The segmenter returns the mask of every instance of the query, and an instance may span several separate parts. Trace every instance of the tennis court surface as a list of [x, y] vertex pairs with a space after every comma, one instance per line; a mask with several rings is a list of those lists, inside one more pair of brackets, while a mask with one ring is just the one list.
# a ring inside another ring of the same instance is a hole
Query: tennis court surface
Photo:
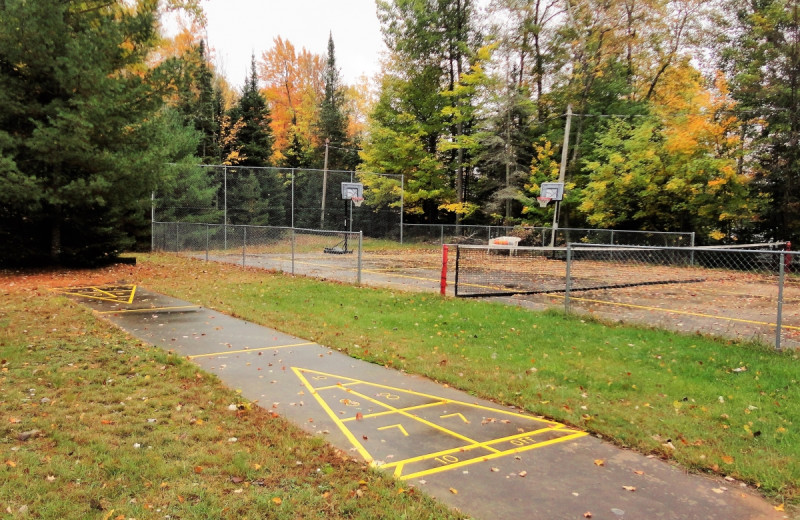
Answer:
[[784, 518], [765, 501], [734, 483], [692, 475], [661, 461], [619, 449], [576, 429], [471, 396], [428, 380], [351, 358], [321, 345], [131, 285], [69, 288], [60, 291], [142, 340], [177, 353], [215, 375], [244, 396], [298, 424], [312, 435], [319, 435], [347, 453], [360, 458], [476, 518], [583, 518], [586, 511], [593, 511], [593, 518], [757, 519]]

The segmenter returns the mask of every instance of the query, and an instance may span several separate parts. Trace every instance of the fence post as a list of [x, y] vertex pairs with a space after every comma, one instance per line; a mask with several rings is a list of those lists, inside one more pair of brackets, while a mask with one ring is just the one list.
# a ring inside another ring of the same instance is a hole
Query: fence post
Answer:
[[209, 260], [209, 228], [210, 224], [207, 223], [206, 226], [206, 262], [210, 261]]
[[243, 234], [242, 255], [242, 264], [243, 268], [245, 266], [246, 246], [247, 226], [243, 226]]
[[176, 222], [176, 241], [175, 252], [179, 252], [180, 251], [179, 246], [179, 231], [180, 223]]
[[227, 251], [227, 196], [227, 166], [224, 166], [223, 170], [224, 176], [223, 204], [224, 204], [223, 226], [224, 232], [224, 250]]
[[565, 287], [565, 296], [564, 301], [565, 309], [565, 313], [569, 314], [570, 310], [570, 300], [571, 278], [572, 249], [572, 244], [567, 242], [566, 257]]
[[358, 231], [358, 247], [357, 270], [357, 284], [361, 286], [362, 278], [362, 257], [363, 235], [363, 231]]
[[695, 236], [695, 232], [691, 232], [690, 237], [691, 253], [690, 260], [690, 264], [693, 268], [694, 264], [694, 258]]
[[[295, 226], [295, 170], [293, 167], [291, 170], [291, 226], [293, 230]], [[294, 240], [294, 233], [291, 238]]]
[[446, 287], [448, 255], [448, 245], [442, 245], [442, 265], [440, 283], [440, 294], [445, 297], [446, 294]]
[[402, 246], [404, 239], [404, 174], [401, 174], [401, 181], [400, 192], [401, 196], [400, 217], [400, 242]]
[[783, 293], [785, 273], [785, 255], [788, 254], [782, 251], [780, 259], [779, 271], [778, 290], [777, 315], [776, 322], [776, 333], [775, 346], [776, 350], [781, 350], [782, 313], [783, 301]]
[[155, 191], [152, 191], [151, 194], [151, 252], [155, 252]]
[[444, 238], [444, 225], [440, 225], [440, 245], [442, 245], [445, 243]]

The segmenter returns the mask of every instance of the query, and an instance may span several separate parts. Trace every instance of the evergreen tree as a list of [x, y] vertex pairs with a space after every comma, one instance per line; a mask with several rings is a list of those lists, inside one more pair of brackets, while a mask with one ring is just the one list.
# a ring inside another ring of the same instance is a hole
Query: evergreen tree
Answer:
[[0, 5], [0, 124], [0, 240], [3, 244], [0, 263], [28, 264], [45, 261], [88, 264], [105, 261], [133, 245], [135, 234], [146, 228], [150, 194], [166, 174], [168, 161], [178, 161], [188, 153], [172, 144], [185, 142], [185, 130], [163, 111], [165, 95], [172, 91], [177, 72], [176, 62], [170, 59], [151, 69], [147, 64], [148, 55], [157, 42], [157, 2], [151, 0], [99, 2], [66, 2], [59, 0], [38, 0], [34, 2], [10, 1]]
[[[235, 224], [262, 225], [283, 225], [285, 220], [285, 203], [286, 197], [283, 178], [276, 170], [240, 168], [228, 171], [231, 176], [228, 185], [229, 222]], [[243, 167], [251, 166], [256, 167], [271, 166], [274, 139], [270, 125], [271, 121], [270, 109], [258, 86], [255, 56], [251, 56], [251, 71], [246, 78], [241, 98], [230, 112], [230, 117], [237, 129], [235, 139], [239, 152], [238, 166]]]
[[354, 170], [359, 163], [359, 159], [354, 146], [349, 142], [347, 133], [348, 123], [348, 115], [345, 109], [345, 94], [336, 65], [334, 41], [331, 34], [328, 41], [327, 59], [323, 75], [325, 87], [319, 110], [319, 117], [315, 130], [318, 142], [317, 154], [320, 166], [324, 166], [324, 158], [327, 143], [327, 166], [329, 170]]
[[201, 133], [196, 155], [206, 164], [218, 164], [222, 162], [222, 154], [220, 142], [221, 120], [221, 99], [213, 84], [214, 74], [207, 60], [205, 42], [201, 42], [181, 59], [184, 63], [182, 79], [179, 89], [177, 105], [187, 124]]
[[312, 168], [312, 151], [309, 144], [303, 138], [300, 132], [293, 126], [289, 131], [289, 147], [283, 152], [284, 159], [281, 165], [286, 168]]
[[246, 166], [270, 166], [274, 140], [270, 126], [271, 120], [271, 113], [266, 100], [259, 90], [255, 57], [254, 54], [251, 58], [251, 72], [246, 78], [242, 94], [237, 104], [232, 109], [230, 113], [231, 119], [235, 122], [240, 122], [241, 126], [236, 138], [239, 145], [241, 157], [238, 164]]

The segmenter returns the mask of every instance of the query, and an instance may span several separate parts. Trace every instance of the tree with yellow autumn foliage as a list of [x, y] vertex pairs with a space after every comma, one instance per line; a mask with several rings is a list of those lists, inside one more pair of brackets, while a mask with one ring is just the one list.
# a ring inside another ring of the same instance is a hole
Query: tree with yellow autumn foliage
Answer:
[[714, 85], [708, 85], [697, 71], [685, 62], [680, 66], [668, 71], [653, 100], [652, 112], [649, 116], [612, 119], [596, 140], [592, 155], [584, 162], [584, 169], [588, 174], [588, 183], [582, 191], [579, 211], [583, 212], [590, 224], [599, 227], [672, 231], [696, 231], [702, 240], [713, 241], [729, 237], [751, 220], [758, 211], [758, 201], [749, 196], [748, 177], [737, 170], [737, 158], [740, 148], [739, 134], [740, 122], [733, 114], [733, 105], [723, 78], [719, 75]]

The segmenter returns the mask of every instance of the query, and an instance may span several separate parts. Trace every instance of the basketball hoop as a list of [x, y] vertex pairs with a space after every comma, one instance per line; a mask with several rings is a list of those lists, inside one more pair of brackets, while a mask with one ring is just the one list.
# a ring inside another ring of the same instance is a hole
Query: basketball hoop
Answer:
[[353, 196], [355, 197], [351, 197], [351, 200], [356, 207], [360, 207], [364, 200], [364, 198], [363, 197]]
[[545, 208], [548, 204], [552, 199], [549, 197], [537, 197], [537, 201], [538, 201], [541, 208]]

